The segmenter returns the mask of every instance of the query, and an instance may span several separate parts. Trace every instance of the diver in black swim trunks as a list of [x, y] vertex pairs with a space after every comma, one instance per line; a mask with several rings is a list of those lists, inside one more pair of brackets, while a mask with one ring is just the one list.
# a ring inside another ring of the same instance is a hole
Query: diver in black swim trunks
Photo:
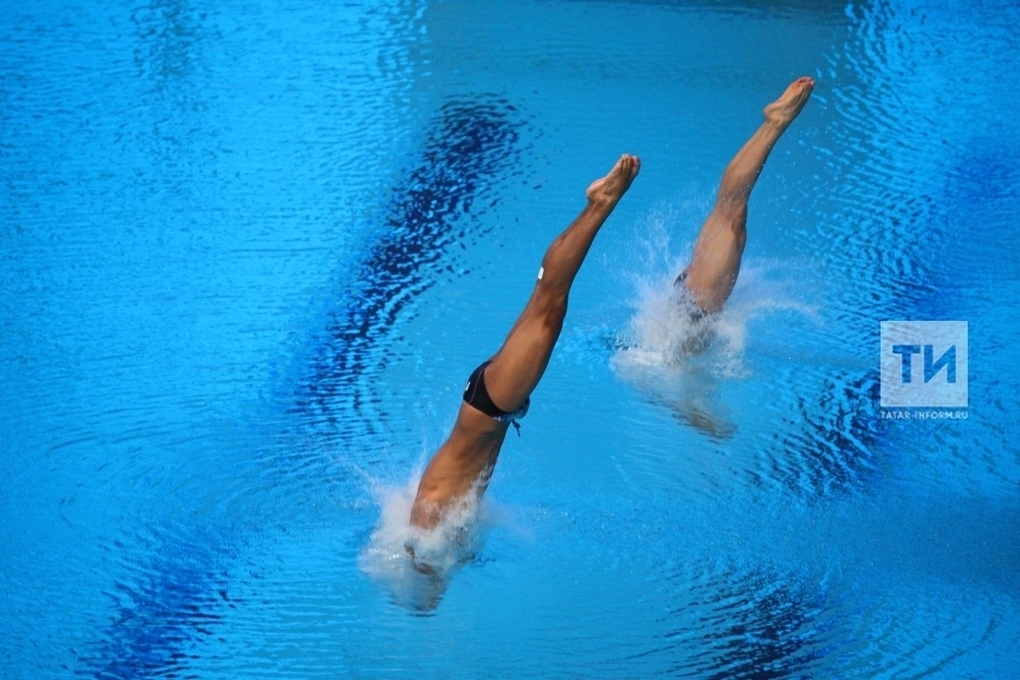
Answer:
[[542, 262], [535, 288], [525, 308], [494, 357], [477, 368], [469, 380], [453, 431], [428, 464], [420, 482], [411, 512], [411, 523], [419, 528], [432, 529], [438, 524], [446, 511], [471, 494], [484, 492], [509, 426], [526, 413], [530, 395], [543, 375], [562, 327], [571, 285], [598, 231], [630, 186], [641, 167], [637, 157], [624, 154], [606, 176], [592, 183], [586, 192], [588, 204], [574, 221], [549, 247]]
[[723, 174], [715, 206], [702, 227], [695, 244], [691, 262], [677, 278], [674, 285], [680, 290], [682, 303], [690, 302], [694, 321], [720, 310], [732, 291], [738, 275], [746, 237], [747, 203], [751, 192], [773, 146], [806, 104], [815, 83], [811, 78], [802, 77], [792, 83], [779, 99], [765, 107], [764, 113], [766, 120], [732, 160]]

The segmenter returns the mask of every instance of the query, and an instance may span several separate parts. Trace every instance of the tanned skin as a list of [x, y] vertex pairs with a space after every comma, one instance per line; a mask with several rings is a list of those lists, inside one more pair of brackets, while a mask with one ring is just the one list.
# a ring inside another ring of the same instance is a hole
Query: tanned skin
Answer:
[[[566, 312], [570, 289], [595, 237], [639, 172], [641, 160], [625, 153], [608, 174], [592, 183], [586, 191], [587, 204], [576, 219], [551, 244], [542, 261], [541, 273], [529, 300], [501, 347], [484, 371], [484, 381], [493, 404], [510, 414], [518, 410], [540, 381], [561, 331]], [[510, 423], [500, 422], [463, 401], [451, 434], [429, 462], [420, 481], [410, 518], [413, 525], [427, 530], [436, 527], [446, 512], [472, 493], [484, 493]]]

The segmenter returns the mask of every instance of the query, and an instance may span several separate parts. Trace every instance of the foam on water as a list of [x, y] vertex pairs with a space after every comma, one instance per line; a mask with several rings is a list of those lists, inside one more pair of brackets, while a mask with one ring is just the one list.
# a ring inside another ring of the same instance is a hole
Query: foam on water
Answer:
[[404, 484], [390, 484], [377, 481], [370, 481], [370, 491], [380, 509], [380, 516], [368, 542], [359, 556], [359, 569], [387, 592], [394, 603], [420, 613], [432, 612], [438, 604], [452, 575], [459, 567], [473, 559], [479, 550], [492, 523], [491, 513], [477, 488], [473, 489], [456, 505], [444, 513], [442, 521], [433, 530], [424, 530], [410, 523], [411, 510], [423, 470], [418, 468]]
[[687, 422], [714, 437], [727, 438], [735, 428], [727, 420], [725, 407], [718, 403], [716, 394], [720, 380], [745, 379], [752, 375], [752, 368], [745, 359], [749, 322], [778, 313], [793, 313], [817, 320], [817, 309], [804, 301], [804, 279], [793, 265], [776, 260], [746, 258], [732, 294], [721, 313], [703, 315], [682, 287], [675, 285], [677, 276], [689, 262], [693, 243], [686, 244], [678, 256], [671, 245], [670, 232], [677, 230], [678, 215], [689, 220], [698, 201], [688, 200], [671, 207], [658, 208], [649, 218], [647, 229], [641, 237], [645, 253], [639, 273], [634, 276], [633, 316], [618, 336], [611, 366], [618, 375], [644, 392], [669, 405]]

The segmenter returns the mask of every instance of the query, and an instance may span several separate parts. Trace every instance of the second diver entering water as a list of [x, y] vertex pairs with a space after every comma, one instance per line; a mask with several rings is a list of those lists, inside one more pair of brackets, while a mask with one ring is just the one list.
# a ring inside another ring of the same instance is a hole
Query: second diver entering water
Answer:
[[[552, 243], [545, 254], [531, 297], [497, 353], [474, 371], [469, 380], [452, 432], [428, 464], [419, 483], [410, 518], [412, 525], [420, 529], [433, 530], [447, 513], [475, 494], [484, 493], [509, 427], [527, 411], [530, 396], [544, 373], [563, 325], [570, 289], [596, 235], [638, 174], [641, 162], [635, 156], [623, 155], [608, 174], [592, 183], [586, 191], [587, 204], [578, 217]], [[408, 546], [408, 552], [415, 558], [413, 548]]]
[[697, 322], [706, 316], [720, 311], [733, 290], [739, 271], [746, 238], [747, 203], [752, 190], [774, 145], [804, 107], [815, 84], [810, 77], [802, 77], [793, 82], [779, 98], [764, 108], [765, 121], [730, 162], [724, 172], [713, 209], [702, 227], [695, 243], [691, 261], [676, 279], [675, 286], [693, 321]]

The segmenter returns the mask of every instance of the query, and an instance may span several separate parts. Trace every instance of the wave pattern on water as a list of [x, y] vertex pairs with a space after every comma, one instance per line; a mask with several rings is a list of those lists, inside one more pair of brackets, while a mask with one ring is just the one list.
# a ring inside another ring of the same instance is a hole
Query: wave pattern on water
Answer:
[[[126, 563], [128, 573], [114, 584], [112, 592], [106, 593], [117, 612], [113, 621], [104, 627], [102, 636], [89, 648], [74, 653], [81, 665], [74, 674], [102, 678], [179, 677], [186, 671], [190, 658], [199, 653], [198, 646], [215, 635], [214, 629], [224, 618], [224, 608], [234, 608], [242, 602], [229, 595], [231, 576], [223, 565], [238, 557], [228, 549], [217, 547], [225, 544], [225, 537], [207, 532], [196, 532], [193, 527], [179, 527], [185, 535], [150, 534], [133, 536], [131, 552], [143, 551], [144, 558]], [[111, 550], [126, 551], [129, 546], [114, 540]]]
[[[953, 111], [949, 83], [941, 90], [932, 82], [954, 72], [960, 82], [974, 82], [983, 109], [994, 108], [1000, 133], [1012, 124], [1002, 120], [1002, 106], [988, 99], [1000, 65], [984, 62], [975, 74], [950, 35], [961, 28], [949, 12], [889, 2], [847, 7], [854, 20], [847, 43], [833, 56], [833, 149], [826, 151], [826, 180], [834, 195], [814, 199], [827, 206], [804, 241], [821, 252], [807, 253], [841, 281], [819, 312], [817, 352], [830, 360], [803, 367], [804, 384], [815, 388], [795, 393], [791, 411], [768, 425], [753, 466], [728, 465], [754, 481], [750, 493], [774, 493], [819, 512], [846, 507], [850, 513], [842, 526], [862, 529], [859, 533], [832, 526], [816, 536], [814, 524], [795, 527], [821, 544], [853, 546], [855, 561], [888, 549], [874, 526], [890, 520], [870, 516], [869, 503], [879, 503], [881, 517], [897, 517], [909, 523], [900, 540], [925, 535], [926, 523], [913, 508], [931, 494], [962, 494], [958, 501], [996, 489], [1015, 495], [1017, 457], [1001, 426], [1006, 403], [1016, 404], [1016, 395], [1007, 392], [1000, 376], [1016, 373], [1003, 362], [997, 327], [1005, 325], [1003, 309], [1015, 300], [1016, 257], [996, 264], [996, 250], [1017, 210], [1017, 175], [985, 141], [989, 126], [972, 127], [971, 110]], [[912, 607], [884, 594], [872, 593], [849, 609], [825, 597], [817, 598], [800, 587], [802, 576], [783, 569], [767, 572], [752, 560], [707, 589], [726, 612], [710, 618], [719, 637], [687, 672], [700, 677], [801, 677], [837, 667], [894, 672], [934, 672], [974, 664], [973, 631], [951, 614], [915, 613], [914, 631], [927, 631], [882, 641], [881, 613], [900, 606], [909, 617]], [[983, 374], [972, 374], [972, 417], [957, 423], [884, 423], [879, 412], [879, 376], [873, 370], [879, 319], [948, 319], [971, 318], [972, 343], [992, 343], [1000, 351], [972, 357]], [[841, 643], [802, 651], [803, 627], [815, 616], [830, 621], [839, 616]], [[946, 556], [933, 545], [922, 546], [928, 562], [909, 566], [944, 578]], [[832, 586], [850, 594], [854, 589], [854, 568], [832, 573]], [[775, 608], [775, 625], [742, 616], [760, 599], [762, 609]], [[962, 575], [983, 572], [985, 559], [970, 556], [955, 566]], [[1003, 33], [992, 31], [975, 40], [990, 51], [1002, 49]], [[840, 563], [835, 550], [814, 547], [803, 557]], [[924, 494], [889, 505], [883, 499], [893, 488]], [[965, 31], [980, 33], [988, 18], [968, 12]], [[1015, 550], [995, 539], [997, 560], [1013, 562]], [[874, 637], [863, 650], [848, 642], [855, 629]], [[678, 326], [667, 312], [654, 315], [675, 332]], [[750, 337], [746, 352], [750, 366], [756, 355], [756, 338]], [[699, 627], [681, 620], [690, 645]], [[997, 573], [979, 587], [994, 591], [1001, 576]], [[629, 377], [647, 391], [661, 376], [639, 380]], [[993, 284], [1004, 299], [988, 300], [987, 284]], [[938, 120], [917, 112], [947, 110]], [[1015, 27], [1019, 18], [1013, 7], [1006, 13]], [[878, 668], [869, 665], [868, 656], [884, 660]], [[998, 645], [1016, 635], [1003, 630]], [[1002, 600], [996, 593], [994, 609], [1002, 612]], [[951, 522], [933, 514], [928, 522]], [[895, 562], [896, 548], [886, 558]]]
[[[458, 246], [472, 243], [475, 216], [494, 200], [491, 180], [521, 162], [517, 114], [498, 96], [452, 100], [442, 108], [414, 165], [383, 199], [379, 230], [349, 258], [335, 304], [305, 344], [312, 348], [264, 422], [242, 422], [233, 434], [178, 435], [217, 399], [194, 397], [193, 409], [168, 419], [165, 401], [116, 400], [90, 413], [112, 431], [50, 419], [35, 440], [16, 439], [2, 464], [14, 480], [0, 489], [21, 561], [8, 592], [18, 590], [12, 649], [64, 652], [63, 633], [89, 629], [73, 643], [78, 675], [103, 678], [200, 676], [285, 675], [332, 677], [338, 673], [550, 677], [834, 677], [925, 675], [1002, 678], [1015, 670], [1020, 531], [1015, 331], [1020, 274], [1011, 250], [1020, 203], [1015, 92], [1004, 85], [1016, 69], [1020, 8], [1005, 0], [942, 7], [905, 0], [847, 5], [848, 32], [832, 45], [815, 97], [798, 124], [801, 165], [776, 181], [809, 188], [781, 205], [818, 217], [799, 221], [782, 256], [824, 274], [792, 277], [798, 292], [826, 287], [823, 305], [805, 295], [735, 297], [704, 357], [679, 366], [675, 350], [687, 332], [664, 313], [654, 343], [602, 342], [615, 329], [560, 347], [602, 370], [607, 362], [648, 394], [625, 412], [592, 383], [588, 405], [604, 418], [572, 442], [524, 437], [530, 468], [507, 459], [500, 499], [523, 493], [536, 508], [519, 514], [539, 537], [513, 541], [501, 527], [457, 589], [408, 569], [406, 516], [413, 487], [379, 493], [384, 516], [370, 536], [375, 507], [365, 499], [370, 474], [402, 455], [377, 444], [387, 434], [386, 387], [373, 382], [400, 348], [401, 328], [435, 280], [457, 274]], [[174, 319], [177, 280], [148, 276], [177, 256], [197, 281], [226, 249], [213, 233], [239, 233], [228, 198], [200, 239], [173, 235], [203, 217], [206, 184], [244, 195], [272, 184], [214, 184], [211, 176], [235, 167], [206, 161], [246, 155], [241, 173], [271, 162], [321, 196], [348, 179], [343, 153], [332, 154], [309, 183], [265, 130], [346, 90], [313, 91], [292, 75], [314, 60], [319, 82], [342, 75], [319, 41], [274, 62], [257, 48], [224, 90], [184, 80], [215, 68], [222, 57], [194, 51], [221, 38], [187, 1], [159, 0], [124, 19], [151, 38], [133, 53], [138, 68], [103, 72], [119, 59], [112, 36], [71, 30], [106, 19], [89, 8], [39, 20], [37, 34], [60, 37], [25, 56], [2, 40], [13, 125], [0, 147], [14, 171], [2, 180], [13, 207], [0, 230], [10, 294], [0, 301], [4, 341], [26, 366], [3, 365], [39, 403], [14, 413], [14, 429], [31, 429], [35, 415], [63, 409], [86, 356], [108, 350], [101, 337], [127, 318], [122, 304], [57, 325], [43, 324], [79, 301], [67, 293], [145, 280], [157, 293], [135, 301]], [[487, 92], [494, 87], [485, 54], [527, 46], [541, 59], [502, 84], [508, 97], [559, 88], [553, 107], [569, 100], [577, 112], [561, 118], [553, 150], [573, 144], [574, 122], [623, 103], [626, 112], [673, 70], [645, 68], [648, 36], [617, 20], [628, 59], [585, 38], [564, 48], [554, 20], [514, 43], [468, 44], [473, 12], [496, 12], [498, 40], [517, 40], [513, 20], [599, 14], [622, 3], [400, 3], [397, 21], [431, 12], [451, 22], [428, 24], [433, 46], [414, 53], [448, 87], [458, 69], [484, 85], [442, 91]], [[875, 352], [878, 319], [969, 318], [973, 353], [970, 419], [954, 423], [889, 423], [876, 420]], [[756, 38], [700, 51], [690, 72], [725, 82], [706, 99], [724, 108], [753, 72], [795, 65], [795, 47], [733, 13], [726, 26]], [[124, 390], [173, 352], [145, 353], [165, 340], [170, 322], [117, 347]], [[87, 495], [76, 483], [143, 499], [117, 514], [97, 538], [78, 526]], [[89, 84], [71, 98], [39, 75], [71, 43], [106, 46], [70, 72]], [[91, 628], [49, 606], [68, 572], [98, 564], [76, 583], [105, 592], [109, 607], [72, 595], [59, 603], [87, 611]], [[247, 87], [245, 67], [274, 72], [226, 129], [204, 93], [226, 99]], [[650, 140], [642, 126], [684, 125], [646, 106], [638, 123], [596, 138]], [[571, 459], [590, 440], [598, 455], [568, 461], [544, 491], [531, 475], [547, 458]], [[237, 34], [275, 36], [276, 22], [317, 16], [270, 12]], [[148, 240], [99, 230], [140, 216], [157, 226]], [[435, 558], [452, 569], [476, 549], [444, 538]], [[227, 403], [263, 383], [258, 371], [217, 391]], [[227, 276], [207, 286], [216, 304], [259, 297], [259, 287], [240, 286], [234, 299], [218, 294]], [[321, 130], [280, 124], [282, 137], [308, 137], [299, 148], [321, 147]], [[556, 433], [589, 415], [581, 398], [565, 403]], [[290, 192], [237, 204], [256, 221]], [[629, 16], [662, 22], [658, 2], [628, 4]], [[287, 560], [301, 566], [269, 583], [253, 574]], [[570, 54], [570, 79], [548, 80], [555, 64], [548, 55]], [[748, 70], [701, 66], [705, 54], [740, 61]], [[52, 251], [80, 268], [42, 266], [34, 256]], [[77, 563], [57, 535], [100, 555]], [[245, 108], [255, 98], [279, 117], [261, 123]], [[300, 234], [279, 243], [279, 250], [323, 247]], [[270, 556], [253, 545], [277, 532], [286, 537]], [[290, 110], [269, 104], [300, 90], [310, 94]], [[113, 187], [78, 182], [108, 172], [123, 174]], [[323, 529], [304, 544], [286, 523]], [[356, 564], [388, 588], [389, 602], [357, 571]], [[317, 224], [337, 212], [331, 209], [301, 214]], [[71, 219], [79, 212], [95, 220], [95, 234]], [[409, 64], [380, 56], [383, 71], [401, 70]], [[62, 472], [68, 492], [45, 497]], [[372, 88], [378, 74], [368, 67], [355, 74]], [[167, 218], [169, 197], [189, 224]], [[218, 253], [198, 264], [187, 248]], [[739, 285], [763, 283], [748, 266]], [[234, 29], [230, 7], [215, 25]], [[133, 266], [103, 270], [97, 263], [126, 261]], [[187, 247], [167, 253], [162, 239]], [[695, 27], [700, 5], [683, 18]], [[20, 41], [35, 28], [9, 30]], [[50, 343], [60, 352], [25, 350]], [[246, 134], [264, 143], [238, 146]], [[46, 534], [47, 521], [68, 531]]]
[[[378, 367], [380, 345], [409, 301], [432, 285], [430, 277], [445, 269], [444, 254], [451, 245], [468, 236], [467, 225], [458, 231], [454, 228], [461, 216], [477, 216], [476, 202], [484, 197], [488, 183], [513, 163], [518, 135], [512, 107], [502, 101], [483, 98], [450, 102], [443, 106], [426, 140], [419, 165], [395, 191], [385, 230], [356, 269], [357, 276], [341, 309], [333, 314], [322, 356], [314, 362], [312, 376], [299, 386], [298, 412], [319, 414], [329, 423], [345, 422], [350, 433], [366, 434], [358, 425], [368, 422], [356, 416], [365, 402], [378, 398], [372, 387], [372, 374]], [[139, 583], [117, 585], [126, 596], [117, 600], [119, 613], [89, 652], [81, 657], [85, 673], [100, 677], [151, 677], [180, 673], [196, 643], [211, 636], [210, 629], [221, 617], [217, 612], [228, 601], [224, 593], [229, 556], [210, 546], [235, 544], [241, 537], [232, 535], [211, 543], [204, 537], [153, 546], [151, 552], [160, 558], [134, 571]], [[298, 447], [284, 455], [284, 449], [275, 449], [266, 461], [276, 471], [269, 477], [279, 482], [280, 474], [295, 466], [303, 470], [301, 476], [307, 478], [309, 464], [328, 465], [330, 459]], [[332, 479], [327, 469], [317, 479]]]
[[852, 494], [866, 491], [878, 483], [882, 472], [879, 423], [877, 409], [879, 386], [878, 375], [870, 374], [863, 377], [835, 376], [828, 380], [820, 396], [810, 400], [802, 396], [798, 397], [795, 417], [788, 420], [785, 431], [777, 435], [778, 445], [769, 455], [769, 470], [764, 476], [751, 471], [757, 484], [765, 486], [768, 479], [780, 481], [786, 489], [810, 499], [824, 498], [836, 494]]
[[[446, 251], [455, 244], [468, 245], [478, 234], [470, 234], [467, 227], [456, 228], [461, 215], [480, 212], [475, 205], [487, 199], [487, 181], [513, 165], [519, 154], [517, 143], [519, 136], [514, 108], [504, 101], [483, 98], [449, 102], [442, 107], [437, 122], [426, 140], [420, 163], [393, 192], [393, 199], [384, 219], [386, 227], [377, 241], [353, 268], [354, 279], [342, 294], [343, 305], [332, 314], [320, 355], [314, 359], [310, 376], [300, 384], [295, 409], [311, 422], [323, 421], [335, 427], [342, 421], [360, 420], [366, 428], [371, 428], [372, 419], [364, 419], [363, 408], [368, 401], [378, 398], [371, 386], [372, 375], [386, 360], [379, 344], [387, 337], [402, 311], [413, 299], [430, 288], [437, 272], [453, 269], [442, 259]], [[492, 199], [489, 208], [496, 206], [498, 199]], [[342, 438], [349, 439], [354, 435], [348, 431]]]
[[829, 606], [823, 587], [809, 593], [804, 585], [764, 568], [754, 569], [732, 567], [715, 573], [695, 575], [689, 602], [671, 615], [690, 624], [667, 634], [673, 646], [693, 652], [685, 663], [672, 670], [693, 672], [702, 677], [715, 679], [732, 678], [790, 678], [813, 674], [817, 661], [825, 656], [826, 649], [816, 641], [825, 634], [824, 610]]

